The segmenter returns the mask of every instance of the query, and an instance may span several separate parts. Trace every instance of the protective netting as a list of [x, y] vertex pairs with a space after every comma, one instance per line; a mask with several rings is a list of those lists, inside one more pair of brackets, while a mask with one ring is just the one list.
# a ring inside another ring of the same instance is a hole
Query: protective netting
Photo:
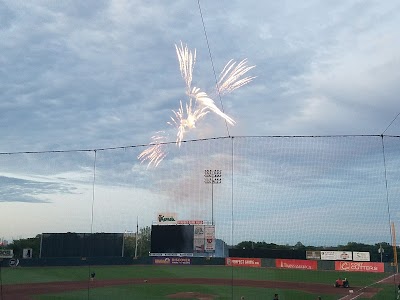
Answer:
[[[399, 154], [400, 138], [387, 136], [331, 136], [327, 137], [231, 137], [183, 142], [180, 147], [172, 143], [164, 145], [164, 150], [168, 155], [156, 168], [136, 159], [144, 147], [138, 146], [122, 148], [84, 151], [0, 154], [0, 176], [1, 238], [7, 240], [33, 237], [42, 233], [64, 233], [68, 232], [89, 233], [113, 233], [136, 232], [137, 221], [140, 228], [152, 225], [160, 212], [175, 213], [179, 220], [201, 220], [214, 221], [217, 238], [232, 246], [244, 241], [274, 243], [280, 245], [295, 245], [299, 242], [307, 246], [325, 247], [345, 245], [349, 242], [372, 244], [383, 242], [391, 243], [391, 223], [399, 224], [400, 163]], [[205, 170], [221, 170], [221, 183], [211, 185], [205, 183]], [[6, 282], [6, 274], [1, 277]]]
[[[182, 219], [211, 220], [213, 212], [219, 237], [231, 244], [246, 240], [266, 241], [283, 244], [300, 242], [312, 245], [337, 245], [350, 241], [370, 243], [385, 240], [390, 241], [390, 220], [396, 222], [398, 207], [396, 199], [398, 194], [399, 164], [398, 153], [399, 141], [397, 137], [363, 136], [342, 136], [338, 137], [238, 137], [186, 142], [179, 148], [174, 144], [165, 145], [165, 151], [169, 156], [156, 168], [140, 162], [137, 158], [143, 147], [81, 152], [47, 153], [0, 155], [1, 167], [2, 237], [6, 239], [32, 236], [44, 232], [119, 232], [135, 230], [137, 215], [141, 224], [151, 225], [159, 212], [174, 212]], [[213, 186], [205, 184], [204, 172], [208, 169], [222, 170], [222, 182]]]

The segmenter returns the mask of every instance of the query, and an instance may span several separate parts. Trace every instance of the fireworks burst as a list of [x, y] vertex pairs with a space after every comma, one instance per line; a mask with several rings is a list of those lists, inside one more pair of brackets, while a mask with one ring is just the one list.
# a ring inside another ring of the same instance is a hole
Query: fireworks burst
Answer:
[[148, 167], [152, 165], [154, 165], [156, 168], [160, 162], [166, 157], [166, 153], [163, 148], [164, 148], [166, 141], [165, 132], [161, 131], [156, 133], [157, 134], [151, 137], [152, 141], [149, 145], [149, 147], [143, 151], [141, 153], [138, 157], [139, 160], [144, 161], [148, 161]]
[[[184, 106], [180, 100], [180, 106], [178, 110], [172, 110], [173, 114], [171, 118], [172, 122], [166, 123], [173, 126], [177, 129], [176, 138], [176, 144], [180, 147], [186, 132], [190, 130], [196, 128], [196, 124], [210, 112], [215, 113], [231, 125], [235, 124], [234, 120], [223, 112], [216, 106], [214, 101], [208, 94], [197, 87], [192, 87], [193, 75], [194, 66], [196, 62], [196, 49], [192, 52], [188, 47], [181, 42], [180, 46], [175, 45], [176, 52], [178, 59], [181, 74], [186, 86], [186, 94], [189, 98]], [[231, 60], [226, 64], [219, 77], [216, 89], [218, 94], [222, 95], [230, 93], [252, 81], [256, 77], [243, 77], [246, 73], [256, 66], [247, 66], [247, 58], [237, 63]], [[147, 149], [142, 152], [138, 157], [141, 162], [148, 161], [148, 167], [152, 165], [157, 166], [167, 156], [164, 150], [165, 144], [167, 139], [164, 132], [159, 132], [152, 137], [152, 141]]]
[[186, 115], [183, 108], [182, 101], [180, 101], [180, 107], [178, 111], [173, 111], [175, 117], [171, 117], [172, 123], [168, 121], [168, 124], [174, 126], [178, 129], [176, 141], [177, 145], [180, 147], [183, 138], [186, 131], [191, 129], [196, 128], [196, 123], [205, 116], [208, 112], [205, 107], [201, 108], [194, 109], [192, 103], [192, 98], [190, 98], [188, 103], [186, 103]]

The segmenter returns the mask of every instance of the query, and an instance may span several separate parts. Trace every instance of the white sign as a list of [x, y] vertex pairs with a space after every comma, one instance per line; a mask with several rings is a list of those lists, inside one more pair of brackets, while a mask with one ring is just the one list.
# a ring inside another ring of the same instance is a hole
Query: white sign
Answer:
[[215, 251], [215, 239], [205, 239], [206, 243], [205, 244], [205, 249], [206, 253], [208, 251]]
[[158, 256], [163, 257], [167, 256], [180, 257], [192, 257], [193, 255], [193, 253], [149, 253], [149, 256]]
[[23, 257], [24, 259], [28, 259], [32, 258], [32, 248], [26, 248], [24, 249], [23, 250]]
[[321, 260], [343, 260], [350, 261], [353, 259], [352, 252], [348, 251], [321, 251]]
[[321, 260], [335, 260], [335, 251], [321, 251]]
[[356, 261], [370, 261], [370, 253], [368, 252], [353, 252], [353, 260]]
[[204, 238], [200, 239], [198, 239], [194, 238], [194, 252], [199, 252], [201, 253], [205, 251], [205, 240]]
[[160, 224], [168, 224], [172, 225], [177, 224], [177, 214], [175, 213], [158, 213], [157, 218], [157, 223]]
[[204, 226], [205, 238], [208, 239], [215, 239], [215, 226], [213, 225], [206, 225], [208, 226]]
[[351, 261], [353, 259], [352, 254], [352, 252], [348, 251], [337, 251], [335, 254], [335, 260], [342, 260]]
[[11, 249], [0, 249], [0, 258], [12, 258], [13, 256], [13, 250]]
[[204, 239], [205, 237], [205, 229], [203, 225], [194, 225], [194, 239]]

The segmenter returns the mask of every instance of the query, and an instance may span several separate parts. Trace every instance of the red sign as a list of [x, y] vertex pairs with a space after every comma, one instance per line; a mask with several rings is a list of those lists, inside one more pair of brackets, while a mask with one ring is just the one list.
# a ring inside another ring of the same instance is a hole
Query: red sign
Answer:
[[276, 259], [276, 268], [298, 269], [309, 270], [317, 270], [317, 261], [306, 260], [286, 259]]
[[240, 258], [230, 257], [225, 259], [225, 265], [230, 266], [253, 267], [261, 267], [261, 259], [259, 258]]
[[335, 270], [340, 271], [361, 272], [374, 272], [376, 273], [381, 272], [379, 273], [384, 272], [384, 263], [374, 262], [363, 262], [343, 261], [336, 261], [335, 264]]
[[177, 223], [179, 225], [200, 225], [204, 224], [204, 221], [202, 220], [178, 220]]

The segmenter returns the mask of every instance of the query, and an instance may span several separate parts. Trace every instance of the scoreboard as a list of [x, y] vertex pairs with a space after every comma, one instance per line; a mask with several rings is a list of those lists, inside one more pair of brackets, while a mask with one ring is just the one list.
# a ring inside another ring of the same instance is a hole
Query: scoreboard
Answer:
[[163, 254], [182, 253], [188, 254], [189, 253], [210, 253], [215, 252], [215, 229], [214, 225], [193, 225], [189, 224], [187, 225], [152, 225], [151, 236], [151, 253]]

